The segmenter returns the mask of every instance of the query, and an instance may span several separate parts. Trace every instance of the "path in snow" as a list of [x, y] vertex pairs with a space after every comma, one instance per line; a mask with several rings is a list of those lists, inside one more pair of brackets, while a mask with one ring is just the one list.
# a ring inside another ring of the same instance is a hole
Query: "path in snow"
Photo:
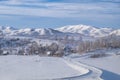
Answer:
[[[120, 68], [119, 70], [120, 66], [120, 62], [119, 64], [120, 59], [120, 55], [114, 55], [105, 57], [97, 58], [91, 58], [84, 56], [80, 56], [72, 58], [73, 59], [76, 61], [81, 62], [88, 65], [96, 67], [102, 70], [102, 73], [101, 78], [105, 80], [120, 80]], [[112, 53], [115, 54], [115, 53], [116, 52]]]
[[71, 67], [76, 70], [81, 71], [81, 68], [79, 67], [82, 67], [86, 69], [87, 70], [89, 70], [88, 73], [82, 75], [70, 77], [63, 78], [59, 79], [54, 79], [57, 80], [103, 80], [99, 77], [102, 75], [102, 71], [94, 67], [89, 66], [84, 64], [80, 62], [78, 62], [72, 59], [68, 58], [65, 57], [64, 60], [65, 63]]

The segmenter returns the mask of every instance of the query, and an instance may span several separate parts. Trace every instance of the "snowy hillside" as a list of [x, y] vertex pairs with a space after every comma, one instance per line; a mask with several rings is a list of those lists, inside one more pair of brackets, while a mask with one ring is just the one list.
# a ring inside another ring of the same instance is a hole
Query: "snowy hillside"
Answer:
[[54, 35], [61, 34], [63, 33], [49, 28], [47, 29], [43, 28], [33, 29], [27, 28], [25, 29], [21, 29], [14, 32], [16, 33], [12, 35], [30, 35], [28, 36], [32, 35], [30, 36], [43, 35]]
[[0, 29], [5, 35], [9, 35], [14, 36], [14, 35], [19, 36], [33, 36], [46, 35], [60, 35], [64, 33], [50, 28], [44, 29], [46, 28], [41, 28], [35, 29], [29, 28], [19, 29], [15, 29], [11, 27], [5, 27], [1, 26]]
[[4, 33], [6, 34], [10, 34], [15, 30], [17, 29], [14, 28], [9, 26], [5, 27], [6, 26], [0, 26], [0, 30]]
[[107, 36], [112, 34], [116, 35], [120, 35], [120, 30], [118, 30], [120, 29], [116, 30], [109, 28], [99, 28], [91, 26], [83, 25], [67, 25], [69, 26], [64, 26], [56, 29], [46, 28], [34, 28], [36, 29], [32, 28], [16, 29], [12, 27], [8, 27], [0, 26], [0, 30], [6, 35], [7, 33], [7, 35], [11, 35], [14, 36], [12, 35], [21, 36], [41, 36], [39, 35], [46, 36], [51, 36], [49, 35], [53, 36], [57, 35], [59, 36], [68, 35], [76, 37], [74, 36], [78, 37], [79, 33], [81, 35], [79, 36], [84, 36], [85, 38], [85, 36], [89, 37], [87, 36], [92, 37], [100, 37]]
[[99, 37], [103, 36], [106, 36], [107, 35], [112, 31], [114, 31], [110, 28], [98, 28], [90, 26], [84, 25], [69, 25], [71, 26], [66, 26], [59, 28], [55, 29], [63, 32], [79, 33], [87, 36], [92, 36], [97, 37], [101, 36]]
[[116, 30], [114, 30], [114, 31], [109, 34], [111, 35], [116, 35], [120, 36], [120, 29]]

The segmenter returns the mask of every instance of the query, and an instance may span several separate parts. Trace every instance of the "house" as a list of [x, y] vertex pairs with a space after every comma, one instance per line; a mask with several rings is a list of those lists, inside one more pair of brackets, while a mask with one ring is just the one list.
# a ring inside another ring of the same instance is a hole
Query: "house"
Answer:
[[4, 50], [2, 54], [3, 55], [8, 55], [9, 53], [9, 51], [5, 50]]
[[46, 52], [47, 56], [53, 55], [52, 54], [52, 52], [50, 51], [48, 51]]

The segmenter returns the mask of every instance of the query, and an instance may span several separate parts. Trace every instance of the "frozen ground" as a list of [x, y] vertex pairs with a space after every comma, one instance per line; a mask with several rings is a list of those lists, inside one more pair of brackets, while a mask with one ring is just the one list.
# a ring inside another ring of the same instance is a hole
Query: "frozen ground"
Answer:
[[77, 59], [77, 61], [81, 62], [88, 65], [96, 67], [102, 70], [102, 73], [101, 78], [103, 78], [105, 80], [120, 80], [120, 61], [119, 63], [120, 59], [120, 55], [116, 55], [118, 56], [112, 56], [100, 58], [92, 59], [94, 58], [90, 59], [92, 58], [85, 59], [87, 58], [82, 59], [84, 58], [80, 59]]
[[84, 64], [90, 66], [92, 66], [102, 71], [102, 73], [101, 78], [105, 80], [120, 80], [120, 61], [119, 63], [120, 59], [120, 55], [117, 55], [115, 54], [120, 52], [120, 49], [115, 49], [117, 50], [112, 49], [114, 50], [103, 51], [107, 54], [109, 54], [109, 56], [105, 57], [95, 58], [91, 58], [88, 56], [92, 53], [88, 54], [90, 53], [84, 55], [84, 54], [80, 56], [81, 55], [75, 54], [77, 55], [70, 55], [69, 57], [73, 60]]
[[[55, 57], [49, 57], [31, 56], [20, 56], [12, 55], [4, 56], [0, 56], [0, 80], [103, 80], [120, 80], [120, 55], [117, 55], [115, 54], [116, 52], [119, 53], [119, 49], [117, 50], [108, 51], [105, 53], [109, 53], [110, 55], [106, 57], [95, 58], [91, 58], [88, 56], [92, 53], [88, 54], [90, 53], [83, 55], [72, 55], [65, 57], [61, 58]], [[98, 54], [98, 51], [97, 52]]]
[[62, 58], [48, 57], [31, 56], [17, 56], [14, 55], [10, 56], [0, 56], [0, 80], [37, 80], [56, 79], [67, 78], [71, 77], [78, 76], [85, 74], [89, 72], [89, 70], [83, 67], [79, 66], [79, 67], [75, 65], [71, 64]]

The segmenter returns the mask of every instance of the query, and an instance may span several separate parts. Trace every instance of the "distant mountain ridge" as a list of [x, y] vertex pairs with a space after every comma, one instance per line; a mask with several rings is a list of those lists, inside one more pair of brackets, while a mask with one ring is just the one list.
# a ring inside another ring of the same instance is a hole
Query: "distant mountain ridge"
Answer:
[[34, 28], [36, 29], [31, 28], [17, 29], [10, 27], [6, 27], [0, 26], [0, 30], [5, 34], [7, 35], [11, 35], [12, 36], [13, 35], [18, 36], [16, 35], [21, 36], [32, 36], [45, 35], [60, 35], [64, 33], [50, 28]]
[[91, 26], [83, 25], [67, 25], [69, 26], [64, 26], [56, 29], [48, 28], [28, 28], [20, 29], [16, 29], [12, 27], [8, 27], [0, 26], [0, 29], [4, 34], [9, 35], [28, 36], [37, 36], [41, 35], [44, 36], [48, 35], [46, 36], [53, 35], [61, 35], [61, 36], [65, 34], [69, 34], [69, 35], [73, 34], [71, 35], [77, 34], [78, 36], [78, 34], [86, 36], [96, 37], [100, 37], [110, 35], [120, 35], [120, 29], [115, 30], [111, 28], [99, 28]]
[[104, 36], [109, 35], [110, 32], [115, 31], [113, 29], [109, 28], [97, 28], [92, 26], [82, 25], [70, 25], [68, 26], [64, 26], [56, 29], [56, 30], [64, 32], [78, 33], [88, 36], [95, 36], [93, 37], [100, 36]]

